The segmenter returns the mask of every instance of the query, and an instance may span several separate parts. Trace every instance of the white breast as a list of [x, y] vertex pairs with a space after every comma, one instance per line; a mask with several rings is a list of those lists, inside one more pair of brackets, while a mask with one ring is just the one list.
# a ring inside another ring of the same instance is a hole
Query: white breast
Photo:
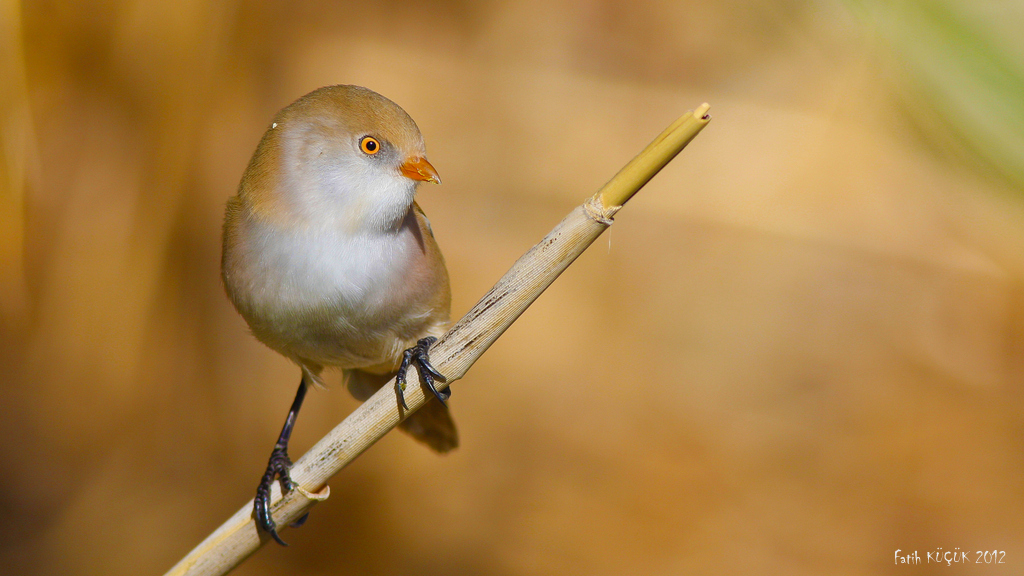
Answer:
[[[308, 360], [325, 365], [352, 367], [375, 365], [395, 359], [406, 346], [408, 339], [420, 336], [434, 313], [429, 307], [430, 293], [418, 294], [413, 284], [422, 272], [423, 249], [412, 230], [406, 225], [393, 232], [351, 234], [338, 230], [292, 230], [284, 232], [250, 223], [246, 231], [248, 248], [235, 256], [238, 260], [234, 269], [244, 271], [233, 279], [226, 278], [232, 298], [258, 338], [283, 354], [299, 361]], [[410, 210], [411, 222], [416, 225]]]

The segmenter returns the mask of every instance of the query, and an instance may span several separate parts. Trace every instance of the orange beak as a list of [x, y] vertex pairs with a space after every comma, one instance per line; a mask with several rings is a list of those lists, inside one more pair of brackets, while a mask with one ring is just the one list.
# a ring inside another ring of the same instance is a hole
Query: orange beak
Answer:
[[408, 178], [419, 181], [432, 182], [438, 184], [442, 183], [434, 167], [423, 157], [413, 157], [406, 160], [400, 167], [400, 172]]

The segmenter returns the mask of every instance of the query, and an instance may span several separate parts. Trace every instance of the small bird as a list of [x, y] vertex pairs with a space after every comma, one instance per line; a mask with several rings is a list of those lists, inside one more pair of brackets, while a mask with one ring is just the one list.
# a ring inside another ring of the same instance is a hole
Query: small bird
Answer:
[[315, 90], [279, 111], [261, 140], [227, 208], [223, 232], [222, 275], [227, 294], [258, 340], [296, 363], [302, 371], [300, 385], [253, 501], [256, 524], [283, 546], [269, 509], [271, 485], [278, 479], [286, 492], [296, 487], [289, 474], [288, 440], [309, 385], [322, 385], [321, 374], [328, 367], [340, 368], [352, 395], [363, 401], [397, 374], [397, 394], [403, 407], [407, 368], [414, 364], [436, 397], [403, 421], [400, 427], [441, 454], [458, 447], [457, 431], [445, 404], [450, 392], [436, 390], [434, 382], [445, 378], [430, 364], [428, 349], [449, 323], [450, 291], [447, 269], [425, 214], [413, 200], [419, 182], [441, 183], [437, 172], [426, 158], [423, 138], [413, 119], [397, 104], [371, 90], [359, 86], [337, 85]]

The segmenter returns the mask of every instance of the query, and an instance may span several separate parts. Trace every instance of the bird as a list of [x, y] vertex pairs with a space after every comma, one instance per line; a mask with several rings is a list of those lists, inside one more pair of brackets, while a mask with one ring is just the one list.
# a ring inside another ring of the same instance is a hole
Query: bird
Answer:
[[399, 105], [369, 89], [351, 84], [319, 88], [281, 109], [270, 123], [243, 174], [236, 194], [227, 203], [223, 231], [222, 278], [228, 297], [257, 339], [299, 366], [301, 374], [299, 387], [259, 485], [253, 506], [256, 525], [281, 545], [287, 545], [280, 537], [270, 511], [270, 487], [278, 480], [285, 492], [296, 487], [289, 474], [288, 442], [308, 387], [322, 387], [324, 369], [341, 368], [346, 387], [355, 398], [365, 400], [397, 374], [396, 393], [404, 410], [407, 370], [414, 365], [435, 397], [401, 423], [401, 428], [441, 454], [458, 447], [458, 435], [447, 406], [450, 390], [438, 391], [434, 383], [445, 379], [430, 363], [429, 348], [446, 329], [450, 318], [451, 294], [447, 267], [426, 215], [414, 200], [420, 182], [440, 184], [440, 176], [426, 157], [424, 140], [416, 123]]

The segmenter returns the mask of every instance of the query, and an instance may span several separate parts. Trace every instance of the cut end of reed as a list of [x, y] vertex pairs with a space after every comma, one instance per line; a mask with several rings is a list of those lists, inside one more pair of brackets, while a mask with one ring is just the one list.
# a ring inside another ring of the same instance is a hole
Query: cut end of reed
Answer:
[[710, 105], [704, 102], [701, 106], [684, 114], [675, 121], [657, 137], [639, 154], [615, 175], [595, 196], [600, 205], [602, 214], [612, 214], [620, 208], [691, 141], [710, 121]]

